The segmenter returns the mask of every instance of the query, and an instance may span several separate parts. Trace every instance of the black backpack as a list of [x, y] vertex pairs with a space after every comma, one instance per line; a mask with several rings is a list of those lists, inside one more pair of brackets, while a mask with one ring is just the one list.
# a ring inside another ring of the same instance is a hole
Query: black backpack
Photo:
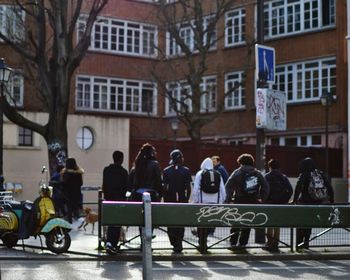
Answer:
[[310, 196], [310, 197], [313, 201], [328, 202], [329, 202], [329, 198], [325, 180], [322, 173], [318, 170], [316, 169], [310, 172], [310, 180], [308, 188], [308, 192]]
[[260, 187], [259, 179], [256, 171], [252, 171], [248, 172], [246, 171], [242, 171], [242, 177], [241, 175], [240, 185], [239, 185], [243, 193], [247, 194], [248, 195], [255, 195], [259, 193]]
[[217, 172], [218, 171], [205, 169], [202, 173], [201, 175], [200, 186], [201, 191], [205, 193], [209, 193], [211, 194], [218, 193], [220, 188], [221, 175]]
[[281, 173], [281, 175], [269, 173], [266, 177], [270, 187], [270, 192], [268, 200], [271, 202], [280, 203], [287, 203], [289, 200], [293, 192], [293, 190], [290, 185], [285, 181], [287, 180]]

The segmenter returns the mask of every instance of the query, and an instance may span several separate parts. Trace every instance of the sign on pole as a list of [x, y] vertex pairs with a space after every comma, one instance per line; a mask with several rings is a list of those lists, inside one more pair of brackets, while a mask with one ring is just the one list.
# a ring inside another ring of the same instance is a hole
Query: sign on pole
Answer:
[[273, 48], [262, 45], [256, 44], [255, 47], [256, 70], [256, 77], [258, 81], [266, 83], [275, 83], [275, 49]]
[[256, 128], [264, 128], [268, 130], [282, 131], [286, 130], [287, 114], [286, 100], [286, 96], [284, 92], [274, 90], [265, 88], [263, 89], [258, 88], [256, 94]]

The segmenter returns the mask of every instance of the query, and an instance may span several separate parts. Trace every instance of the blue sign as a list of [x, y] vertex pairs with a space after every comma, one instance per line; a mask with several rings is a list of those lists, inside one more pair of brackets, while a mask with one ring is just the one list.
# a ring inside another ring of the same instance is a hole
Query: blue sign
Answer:
[[256, 76], [258, 80], [259, 81], [265, 83], [275, 83], [275, 49], [270, 47], [265, 46], [256, 44], [255, 46], [256, 68]]

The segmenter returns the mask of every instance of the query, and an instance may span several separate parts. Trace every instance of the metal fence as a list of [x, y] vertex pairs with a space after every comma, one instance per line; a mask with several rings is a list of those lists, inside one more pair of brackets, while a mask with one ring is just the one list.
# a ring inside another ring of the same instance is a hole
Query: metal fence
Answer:
[[[323, 228], [313, 227], [310, 241], [309, 248], [316, 247], [345, 247], [350, 246], [350, 229], [346, 227], [331, 227]], [[215, 252], [216, 249], [230, 249], [231, 246], [230, 241], [230, 231], [231, 227], [216, 227], [213, 235], [209, 235], [207, 244], [209, 250]], [[120, 245], [121, 250], [141, 250], [140, 228], [136, 226], [123, 226], [123, 240], [120, 241]], [[152, 250], [171, 250], [172, 248], [168, 237], [166, 225], [153, 228]], [[296, 227], [281, 227], [280, 231], [279, 248], [289, 248], [292, 252], [296, 247]], [[196, 235], [196, 227], [185, 227], [185, 234], [183, 242], [183, 250], [195, 249], [199, 249], [198, 238]], [[256, 229], [252, 227], [250, 234], [249, 241], [246, 248], [264, 248], [265, 244], [264, 240], [267, 234], [262, 238], [261, 234], [257, 233]], [[105, 226], [99, 230], [99, 248], [103, 248], [102, 243], [105, 242]], [[102, 196], [100, 193], [99, 200], [99, 212], [101, 214]], [[341, 204], [340, 206], [347, 209], [348, 205]], [[337, 205], [334, 205], [330, 208], [337, 208]], [[100, 214], [100, 226], [102, 223]], [[259, 230], [265, 232], [261, 227]], [[305, 227], [305, 222], [304, 224], [301, 226]]]

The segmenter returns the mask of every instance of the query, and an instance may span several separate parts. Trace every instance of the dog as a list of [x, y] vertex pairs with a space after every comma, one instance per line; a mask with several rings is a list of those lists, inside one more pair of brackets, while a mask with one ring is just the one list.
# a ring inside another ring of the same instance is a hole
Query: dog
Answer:
[[88, 224], [92, 224], [92, 235], [94, 232], [94, 228], [95, 224], [98, 220], [98, 213], [97, 213], [90, 208], [86, 207], [87, 208], [84, 208], [85, 217], [83, 221], [79, 227], [78, 226], [79, 230], [82, 226], [85, 232], [86, 231], [86, 227]]

